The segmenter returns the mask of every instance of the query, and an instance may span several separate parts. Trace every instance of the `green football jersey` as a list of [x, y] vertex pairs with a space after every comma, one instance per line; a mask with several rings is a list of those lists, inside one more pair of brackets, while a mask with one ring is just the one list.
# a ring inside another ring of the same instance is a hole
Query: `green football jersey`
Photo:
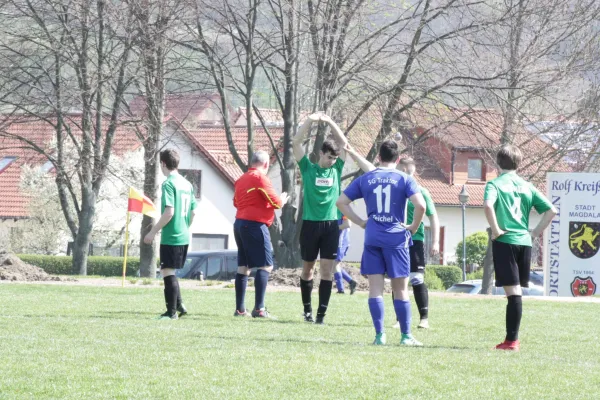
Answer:
[[341, 178], [344, 162], [339, 157], [331, 168], [322, 168], [317, 164], [311, 163], [306, 154], [298, 163], [302, 177], [304, 190], [303, 213], [303, 220], [318, 221], [326, 221], [337, 220], [342, 217], [335, 204], [341, 193]]
[[[425, 187], [420, 187], [421, 193], [425, 201], [426, 205], [425, 215], [428, 216], [434, 215], [436, 212], [435, 205], [432, 199], [429, 191]], [[425, 229], [422, 221], [417, 231], [412, 236], [413, 241], [424, 241], [424, 237]], [[407, 207], [407, 224], [411, 224], [413, 220], [414, 216], [414, 205], [409, 199]]]
[[161, 212], [164, 213], [166, 207], [174, 207], [174, 213], [172, 219], [162, 228], [161, 239], [161, 244], [168, 245], [185, 245], [189, 244], [189, 230], [191, 213], [196, 207], [196, 203], [194, 191], [192, 184], [176, 172], [169, 175], [162, 185], [161, 208]]
[[548, 199], [536, 189], [534, 185], [526, 181], [520, 177], [513, 171], [502, 174], [486, 184], [484, 196], [484, 200], [493, 201], [495, 212], [499, 227], [506, 233], [496, 239], [497, 241], [510, 244], [527, 246], [531, 246], [532, 242], [529, 230], [529, 218], [532, 207], [540, 214], [552, 209], [552, 205]]

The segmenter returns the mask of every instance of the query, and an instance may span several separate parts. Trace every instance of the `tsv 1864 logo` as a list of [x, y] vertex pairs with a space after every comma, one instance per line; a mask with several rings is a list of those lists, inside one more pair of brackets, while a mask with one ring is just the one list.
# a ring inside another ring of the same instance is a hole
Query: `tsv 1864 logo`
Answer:
[[583, 259], [590, 258], [597, 254], [598, 250], [600, 247], [600, 223], [584, 222], [579, 222], [569, 221], [569, 247], [574, 256]]
[[594, 294], [596, 290], [596, 285], [591, 277], [584, 278], [576, 277], [571, 284], [571, 292], [574, 297], [585, 296], [590, 296]]

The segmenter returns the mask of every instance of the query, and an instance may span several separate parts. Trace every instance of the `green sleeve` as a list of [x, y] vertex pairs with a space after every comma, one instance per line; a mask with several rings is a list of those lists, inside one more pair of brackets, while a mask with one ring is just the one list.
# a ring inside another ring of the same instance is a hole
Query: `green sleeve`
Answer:
[[306, 154], [305, 154], [300, 161], [298, 161], [299, 168], [301, 173], [303, 173], [310, 167], [311, 163]]
[[427, 216], [431, 216], [435, 214], [436, 214], [435, 204], [434, 203], [428, 190], [422, 187], [421, 192], [424, 198], [426, 204], [426, 208], [425, 215]]
[[338, 172], [341, 179], [343, 169], [345, 164], [345, 161], [342, 159], [338, 157], [334, 165], [334, 168], [339, 171]]
[[494, 202], [496, 201], [498, 195], [496, 186], [492, 183], [488, 182], [485, 187], [484, 196], [484, 201], [487, 200]]
[[174, 207], [175, 201], [175, 190], [173, 185], [170, 181], [166, 181], [162, 186], [162, 196], [161, 200], [163, 207]]
[[542, 194], [531, 184], [532, 194], [532, 205], [535, 210], [540, 214], [544, 213], [552, 208], [552, 205], [548, 199]]

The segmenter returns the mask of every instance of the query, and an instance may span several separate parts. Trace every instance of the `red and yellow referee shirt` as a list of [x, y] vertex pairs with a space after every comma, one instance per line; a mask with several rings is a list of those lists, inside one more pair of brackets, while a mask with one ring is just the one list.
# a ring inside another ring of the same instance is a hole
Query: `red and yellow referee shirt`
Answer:
[[282, 201], [273, 188], [271, 183], [268, 177], [260, 172], [255, 168], [251, 168], [235, 182], [235, 189], [233, 202], [237, 209], [236, 218], [264, 223], [269, 227], [274, 219], [274, 210], [282, 207]]

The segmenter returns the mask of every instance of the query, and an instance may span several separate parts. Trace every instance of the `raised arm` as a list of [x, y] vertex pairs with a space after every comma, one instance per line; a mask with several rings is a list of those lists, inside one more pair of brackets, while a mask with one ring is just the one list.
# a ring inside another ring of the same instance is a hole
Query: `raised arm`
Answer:
[[355, 151], [350, 145], [346, 145], [345, 150], [354, 160], [358, 165], [360, 169], [364, 172], [369, 172], [375, 170], [376, 168], [372, 163], [367, 160]]
[[322, 114], [316, 113], [309, 116], [300, 127], [297, 132], [293, 140], [293, 150], [294, 156], [297, 162], [298, 162], [303, 158], [305, 154], [303, 146], [303, 142], [306, 140], [309, 135], [313, 121], [314, 122], [319, 120]]
[[320, 119], [321, 121], [326, 123], [330, 126], [332, 135], [333, 135], [334, 139], [338, 145], [342, 149], [339, 157], [346, 161], [346, 156], [347, 154], [345, 149], [348, 145], [348, 141], [344, 134], [337, 124], [327, 115], [322, 115]]
[[553, 207], [542, 214], [542, 218], [538, 224], [531, 232], [531, 236], [534, 238], [540, 236], [552, 221], [555, 216], [556, 216], [557, 212], [556, 207], [552, 206]]

